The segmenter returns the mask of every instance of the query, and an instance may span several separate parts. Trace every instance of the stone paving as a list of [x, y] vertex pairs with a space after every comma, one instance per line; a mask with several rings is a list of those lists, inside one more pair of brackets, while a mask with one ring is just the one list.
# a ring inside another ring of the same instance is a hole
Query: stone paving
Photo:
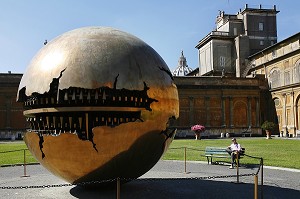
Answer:
[[[247, 168], [242, 165], [239, 170], [240, 175], [245, 175], [250, 174], [250, 176], [245, 176], [239, 177], [239, 184], [236, 177], [225, 177], [236, 174], [236, 169], [228, 169], [228, 165], [208, 165], [204, 162], [187, 162], [186, 167], [183, 161], [159, 161], [151, 170], [136, 180], [121, 185], [120, 198], [125, 199], [187, 199], [210, 198], [215, 199], [238, 198], [243, 199], [254, 198], [254, 178], [253, 174], [257, 172], [258, 167]], [[71, 185], [60, 179], [50, 173], [40, 165], [30, 165], [26, 167], [26, 174], [30, 177], [22, 177], [24, 174], [24, 166], [6, 167], [0, 167], [0, 198], [16, 199], [39, 198], [47, 199], [54, 198], [70, 199], [75, 198], [97, 198], [104, 199], [116, 198], [116, 186], [111, 188], [101, 188], [87, 189], [80, 186]], [[263, 198], [283, 198], [296, 199], [300, 198], [300, 170], [269, 167], [264, 167], [263, 171], [264, 175]], [[7, 186], [15, 187], [20, 186], [40, 186], [45, 184], [46, 188], [40, 188], [6, 189]], [[53, 187], [47, 188], [47, 185], [65, 185], [61, 187]], [[225, 176], [222, 178], [210, 178], [214, 176]], [[259, 185], [261, 182], [261, 173], [259, 173]], [[262, 193], [259, 190], [259, 199]], [[212, 179], [203, 179], [207, 177]]]

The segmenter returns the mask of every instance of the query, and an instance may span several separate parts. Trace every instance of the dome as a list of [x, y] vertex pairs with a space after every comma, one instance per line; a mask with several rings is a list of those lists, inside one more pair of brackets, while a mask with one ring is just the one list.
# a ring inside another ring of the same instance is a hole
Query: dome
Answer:
[[171, 73], [175, 76], [184, 76], [193, 71], [187, 64], [187, 62], [185, 56], [183, 55], [183, 51], [181, 51], [181, 55], [178, 61], [178, 65], [177, 68]]

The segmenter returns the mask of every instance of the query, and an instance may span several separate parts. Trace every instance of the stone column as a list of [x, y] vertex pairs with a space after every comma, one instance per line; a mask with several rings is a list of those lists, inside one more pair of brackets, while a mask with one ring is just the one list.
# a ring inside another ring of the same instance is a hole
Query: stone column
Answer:
[[297, 135], [297, 130], [299, 130], [300, 128], [299, 121], [300, 117], [300, 113], [299, 100], [296, 100], [295, 106], [296, 112], [295, 114], [296, 116], [295, 120], [296, 124], [295, 128], [296, 126], [296, 137]]
[[294, 128], [289, 131], [292, 133], [293, 133], [293, 137], [297, 136], [296, 135], [296, 128], [294, 127], [296, 127], [295, 123], [296, 125], [295, 118], [296, 120], [295, 111], [295, 107], [294, 96], [294, 92], [292, 92], [290, 93], [292, 98], [292, 102], [291, 109], [292, 109], [291, 112], [292, 110], [291, 118], [293, 127], [291, 128]]
[[251, 97], [247, 97], [247, 123], [248, 127], [251, 126], [252, 126], [252, 120], [251, 113], [252, 109], [251, 104]]
[[10, 96], [6, 96], [5, 101], [5, 107], [6, 111], [5, 109], [6, 115], [5, 128], [10, 128], [11, 126], [11, 120], [10, 122], [11, 116], [11, 98]]
[[190, 125], [193, 125], [195, 123], [194, 118], [194, 97], [190, 96], [188, 97], [189, 101], [189, 119]]
[[260, 125], [260, 107], [259, 98], [257, 97], [255, 97], [256, 111], [256, 127], [259, 127]]
[[222, 105], [221, 103], [222, 109], [222, 126], [225, 127], [226, 127], [226, 98], [225, 97], [221, 97], [222, 101]]
[[284, 92], [284, 94], [282, 94], [283, 98], [283, 108], [282, 119], [283, 123], [282, 121], [282, 127], [285, 135], [287, 135], [287, 115], [286, 106], [287, 96]]
[[232, 127], [233, 127], [233, 98], [231, 97], [229, 97], [229, 111], [230, 109], [229, 114], [230, 119], [229, 122], [229, 126]]
[[210, 97], [205, 97], [205, 102], [206, 116], [206, 126], [208, 126], [209, 128], [210, 124], [210, 107], [209, 103], [210, 101]]

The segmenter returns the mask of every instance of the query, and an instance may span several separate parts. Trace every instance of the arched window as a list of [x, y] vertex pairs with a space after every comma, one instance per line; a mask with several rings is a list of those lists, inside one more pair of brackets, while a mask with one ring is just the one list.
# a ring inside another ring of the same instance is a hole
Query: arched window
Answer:
[[279, 99], [278, 98], [274, 98], [273, 100], [275, 105], [275, 107], [277, 107], [281, 106], [281, 103]]
[[300, 81], [300, 60], [298, 60], [295, 65], [294, 68], [294, 83], [299, 83]]
[[273, 69], [275, 70], [271, 70], [269, 77], [270, 87], [272, 88], [279, 87], [280, 85], [280, 71], [277, 69]]

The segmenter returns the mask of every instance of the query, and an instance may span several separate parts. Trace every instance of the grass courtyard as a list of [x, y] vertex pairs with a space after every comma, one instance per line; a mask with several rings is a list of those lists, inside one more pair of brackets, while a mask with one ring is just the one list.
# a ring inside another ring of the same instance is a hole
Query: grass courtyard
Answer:
[[[262, 157], [264, 161], [264, 165], [271, 166], [291, 168], [300, 169], [300, 139], [273, 139], [267, 140], [264, 138], [241, 138], [237, 141], [246, 149], [246, 154], [255, 157]], [[201, 156], [204, 152], [206, 146], [221, 147], [226, 147], [231, 144], [231, 139], [204, 139], [200, 140], [186, 139], [175, 139], [172, 143], [167, 152], [163, 155], [162, 159], [167, 160], [184, 160], [184, 149], [186, 146], [186, 154], [187, 160], [196, 161], [206, 161], [205, 157]], [[23, 163], [24, 155], [24, 150], [21, 149], [27, 149], [25, 142], [19, 141], [17, 142], [9, 142], [0, 144], [0, 165], [6, 165]], [[244, 157], [241, 161], [242, 164], [259, 164], [259, 160], [247, 157]], [[27, 164], [37, 162], [28, 150], [25, 152]], [[13, 152], [7, 152], [8, 151], [15, 151]]]
[[[246, 150], [246, 154], [251, 156], [258, 157], [262, 157], [264, 161], [264, 165], [271, 166], [281, 167], [292, 168], [300, 169], [300, 139], [275, 139], [255, 138], [238, 138], [237, 140]], [[231, 143], [231, 139], [204, 139], [200, 140], [182, 139], [175, 139], [166, 153], [164, 154], [163, 159], [168, 160], [184, 160], [184, 147], [187, 147], [186, 152], [186, 156], [187, 160], [196, 161], [206, 161], [206, 157], [199, 155], [204, 154], [205, 146], [222, 147], [228, 147]], [[241, 161], [242, 164], [259, 164], [259, 160], [247, 157], [244, 157]]]

